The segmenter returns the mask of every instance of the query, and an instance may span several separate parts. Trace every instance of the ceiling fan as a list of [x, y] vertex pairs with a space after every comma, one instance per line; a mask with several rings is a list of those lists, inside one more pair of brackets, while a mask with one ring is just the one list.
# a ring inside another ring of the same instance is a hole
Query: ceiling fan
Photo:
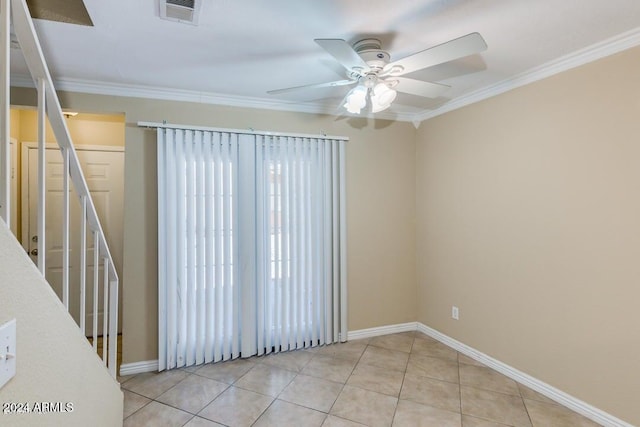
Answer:
[[417, 80], [401, 76], [412, 72], [484, 51], [488, 47], [479, 33], [472, 33], [392, 62], [389, 54], [381, 48], [381, 42], [376, 39], [363, 39], [351, 45], [342, 39], [315, 39], [314, 41], [336, 59], [346, 70], [346, 79], [329, 82], [268, 91], [269, 94], [278, 94], [313, 88], [345, 86], [357, 84], [347, 95], [343, 106], [349, 113], [359, 114], [369, 101], [372, 114], [389, 108], [396, 97], [398, 91], [424, 97], [434, 98], [443, 94], [450, 86], [438, 83]]

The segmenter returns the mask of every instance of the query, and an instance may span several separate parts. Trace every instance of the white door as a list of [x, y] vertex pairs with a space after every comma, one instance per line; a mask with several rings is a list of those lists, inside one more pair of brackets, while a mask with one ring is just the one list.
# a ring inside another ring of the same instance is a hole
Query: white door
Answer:
[[[119, 277], [122, 277], [124, 155], [123, 151], [77, 148], [76, 148], [83, 172], [105, 234]], [[45, 276], [58, 296], [62, 299], [62, 224], [63, 202], [63, 160], [60, 151], [52, 148], [46, 150], [46, 249]], [[79, 324], [80, 308], [80, 246], [81, 209], [78, 198], [70, 181], [71, 192], [70, 201], [70, 241], [69, 306], [71, 314]], [[37, 263], [37, 249], [38, 159], [37, 149], [29, 147], [27, 156], [28, 178], [27, 192], [28, 202], [28, 241], [22, 243], [28, 250], [33, 261]], [[86, 314], [86, 327], [85, 331], [88, 336], [92, 334], [93, 314], [93, 237], [91, 232], [87, 229]], [[103, 292], [101, 286], [98, 292], [99, 298], [98, 319], [99, 335], [102, 329]], [[100, 282], [103, 276], [103, 264], [98, 267]], [[121, 308], [118, 324], [121, 331]], [[121, 299], [122, 289], [119, 293]]]

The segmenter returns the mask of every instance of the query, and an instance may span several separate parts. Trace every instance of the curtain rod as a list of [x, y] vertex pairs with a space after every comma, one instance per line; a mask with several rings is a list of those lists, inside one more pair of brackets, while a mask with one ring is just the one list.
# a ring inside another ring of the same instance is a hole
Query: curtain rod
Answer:
[[314, 134], [292, 133], [286, 133], [263, 131], [257, 131], [251, 128], [247, 129], [233, 129], [227, 128], [207, 127], [201, 126], [183, 125], [164, 123], [158, 123], [140, 121], [136, 124], [140, 127], [157, 129], [157, 128], [180, 129], [185, 130], [208, 131], [254, 135], [285, 137], [297, 137], [308, 138], [327, 139], [348, 141], [349, 137], [339, 136], [333, 136], [324, 134], [312, 135]]

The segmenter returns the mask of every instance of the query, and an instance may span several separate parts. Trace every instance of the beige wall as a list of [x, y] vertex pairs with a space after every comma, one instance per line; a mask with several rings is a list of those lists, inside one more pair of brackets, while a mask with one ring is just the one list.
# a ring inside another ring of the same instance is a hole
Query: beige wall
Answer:
[[15, 109], [10, 109], [10, 137], [19, 140], [20, 138], [20, 111]]
[[[417, 139], [417, 266], [419, 321], [633, 424], [640, 425], [640, 369], [640, 311], [637, 307], [640, 292], [640, 49], [636, 48], [433, 119], [421, 124]], [[460, 321], [451, 320], [451, 305], [460, 307]]]
[[[68, 130], [73, 142], [77, 146], [85, 145], [98, 146], [111, 146], [124, 147], [125, 143], [124, 120], [124, 114], [105, 113], [101, 114], [83, 113], [66, 119]], [[32, 107], [10, 108], [11, 126], [11, 137], [18, 141], [15, 170], [17, 178], [22, 176], [22, 143], [33, 143], [38, 141], [37, 117], [37, 110]], [[22, 181], [18, 178], [17, 185], [17, 222], [16, 226], [17, 236], [22, 236]], [[45, 129], [45, 142], [50, 143], [55, 143], [55, 138], [52, 130], [47, 121]], [[23, 100], [22, 105], [26, 105]]]
[[[246, 129], [250, 127], [261, 130], [349, 136], [350, 140], [347, 145], [347, 194], [349, 331], [412, 321], [416, 319], [415, 286], [415, 129], [411, 124], [338, 118], [329, 116], [234, 108], [200, 104], [68, 93], [61, 95], [63, 107], [81, 111], [104, 112], [121, 111], [126, 114], [124, 284], [123, 364], [157, 359], [157, 203], [155, 130], [138, 128], [137, 121], [147, 121]], [[33, 101], [33, 92], [13, 88], [12, 103], [26, 105]]]
[[[66, 121], [69, 132], [75, 145], [114, 146], [122, 147], [125, 145], [124, 124], [125, 118], [123, 114], [116, 114], [108, 113], [102, 114], [82, 113], [72, 117], [68, 117]], [[11, 112], [19, 117], [17, 119], [20, 132], [20, 140], [23, 142], [38, 142], [37, 123], [37, 112], [34, 108], [23, 109], [12, 109]], [[55, 142], [55, 138], [52, 130], [47, 120], [45, 141], [50, 142]]]
[[16, 376], [0, 389], [0, 402], [28, 403], [43, 402], [73, 403], [73, 413], [29, 414], [4, 414], [0, 410], [0, 426], [32, 426], [36, 425], [59, 426], [122, 426], [123, 396], [118, 384], [109, 374], [60, 301], [0, 218], [0, 325], [15, 318], [17, 331], [16, 352]]

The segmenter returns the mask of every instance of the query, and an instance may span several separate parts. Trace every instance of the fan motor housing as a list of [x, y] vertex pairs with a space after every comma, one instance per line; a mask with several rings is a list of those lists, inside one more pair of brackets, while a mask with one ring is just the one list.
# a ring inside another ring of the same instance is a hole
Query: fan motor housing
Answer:
[[363, 39], [353, 44], [354, 49], [363, 60], [370, 67], [373, 72], [378, 72], [383, 69], [386, 64], [390, 62], [390, 55], [381, 49], [381, 42], [377, 39]]
[[379, 71], [383, 69], [386, 64], [390, 61], [390, 56], [387, 52], [380, 50], [366, 50], [368, 51], [358, 52], [359, 55], [367, 64], [373, 71]]

